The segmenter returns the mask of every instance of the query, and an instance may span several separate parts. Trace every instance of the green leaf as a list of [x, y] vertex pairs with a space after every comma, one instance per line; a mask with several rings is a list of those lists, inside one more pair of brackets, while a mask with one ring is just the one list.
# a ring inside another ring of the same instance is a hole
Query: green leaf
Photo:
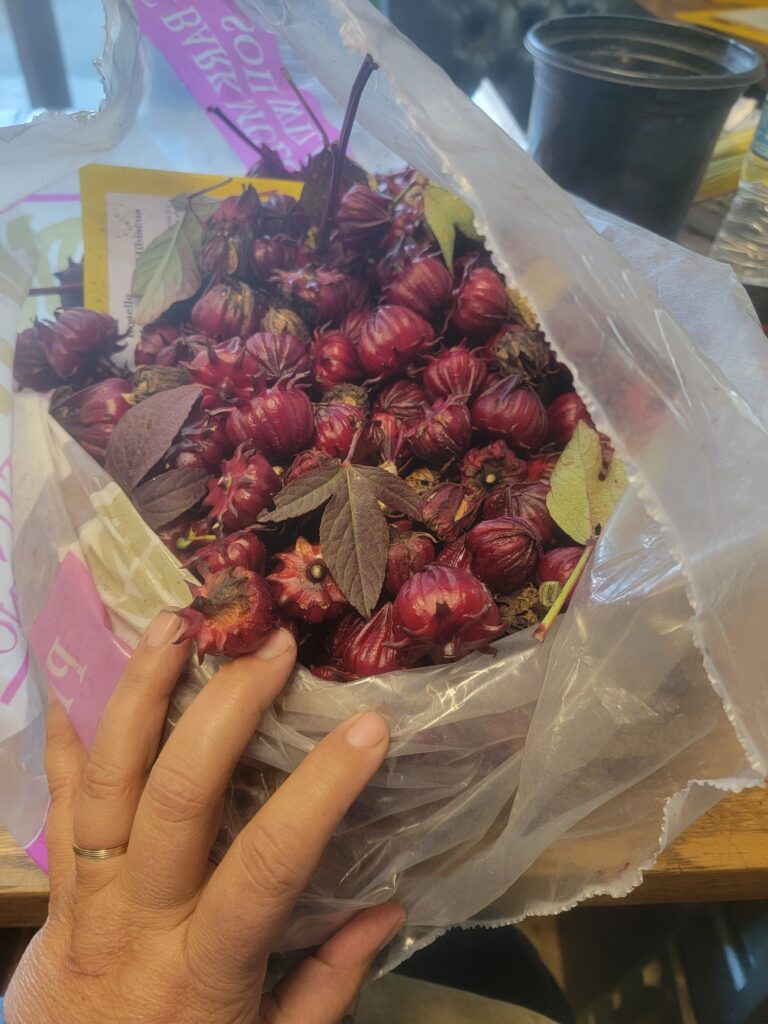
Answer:
[[603, 471], [602, 455], [599, 437], [595, 430], [579, 421], [573, 436], [557, 462], [550, 478], [550, 489], [546, 501], [549, 512], [560, 528], [577, 543], [583, 545], [596, 536], [605, 525], [628, 483], [625, 469], [620, 460], [614, 456], [607, 472]]
[[341, 463], [335, 459], [332, 464], [311, 470], [279, 491], [275, 497], [275, 510], [263, 513], [259, 517], [259, 522], [279, 522], [304, 515], [311, 511], [333, 496], [339, 484], [342, 471]]
[[378, 504], [375, 494], [356, 466], [344, 466], [337, 479], [337, 488], [322, 517], [320, 528], [320, 542], [324, 558], [333, 577], [352, 606], [364, 617], [370, 616], [378, 600], [383, 584], [389, 545], [389, 532], [386, 519]]
[[479, 241], [481, 237], [477, 232], [474, 225], [474, 214], [470, 207], [457, 195], [439, 186], [429, 183], [424, 190], [424, 212], [426, 221], [437, 240], [448, 268], [452, 270], [455, 241], [456, 229], [470, 239]]
[[199, 258], [202, 246], [202, 223], [219, 204], [206, 196], [198, 196], [184, 202], [182, 214], [178, 220], [150, 243], [137, 259], [132, 282], [132, 294], [139, 300], [133, 316], [138, 324], [145, 324], [157, 319], [172, 303], [191, 297], [199, 288], [202, 281], [199, 265]]
[[378, 500], [390, 508], [417, 520], [421, 520], [422, 510], [421, 500], [417, 492], [400, 478], [379, 467], [371, 466], [356, 466], [357, 471], [363, 475], [366, 481]]

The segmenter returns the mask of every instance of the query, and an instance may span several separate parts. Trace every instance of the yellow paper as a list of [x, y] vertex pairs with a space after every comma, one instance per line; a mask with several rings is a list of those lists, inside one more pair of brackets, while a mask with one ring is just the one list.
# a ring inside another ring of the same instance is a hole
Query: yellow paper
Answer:
[[85, 261], [84, 266], [84, 296], [86, 306], [112, 315], [118, 320], [121, 330], [133, 334], [134, 299], [131, 293], [131, 283], [137, 257], [151, 241], [177, 220], [180, 215], [170, 201], [177, 195], [208, 189], [211, 196], [218, 198], [239, 194], [249, 183], [261, 194], [276, 192], [299, 198], [302, 188], [302, 182], [276, 179], [228, 178], [220, 175], [196, 174], [92, 164], [83, 167], [80, 173]]
[[721, 6], [692, 11], [675, 12], [675, 19], [699, 25], [731, 36], [735, 36], [760, 44], [768, 45], [768, 17], [765, 0], [720, 0]]

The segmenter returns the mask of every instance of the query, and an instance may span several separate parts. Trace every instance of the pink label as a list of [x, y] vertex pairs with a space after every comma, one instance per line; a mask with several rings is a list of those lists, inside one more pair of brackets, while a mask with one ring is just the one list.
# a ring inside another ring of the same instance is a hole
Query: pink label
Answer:
[[[181, 0], [137, 0], [137, 10], [142, 31], [161, 51], [202, 108], [218, 106], [247, 137], [259, 146], [265, 144], [278, 152], [289, 169], [297, 170], [307, 157], [322, 148], [322, 136], [283, 77], [277, 40], [240, 14], [236, 14], [225, 0], [198, 0], [193, 4]], [[208, 114], [247, 167], [254, 164], [259, 155], [214, 115]], [[325, 120], [316, 101], [305, 94], [306, 100], [332, 140], [339, 135]]]
[[118, 640], [108, 627], [104, 608], [87, 568], [75, 555], [69, 553], [64, 558], [45, 607], [29, 631], [29, 641], [49, 684], [64, 705], [76, 730], [86, 747], [90, 748], [103, 710], [121, 675], [130, 654], [129, 649]]

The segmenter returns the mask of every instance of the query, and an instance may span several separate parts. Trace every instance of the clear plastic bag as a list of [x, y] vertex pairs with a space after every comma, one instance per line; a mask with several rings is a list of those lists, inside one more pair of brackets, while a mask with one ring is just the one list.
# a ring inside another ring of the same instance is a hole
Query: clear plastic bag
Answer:
[[[333, 96], [342, 101], [365, 51], [381, 65], [361, 104], [360, 121], [389, 150], [463, 196], [473, 207], [498, 267], [531, 302], [559, 356], [568, 364], [599, 428], [609, 432], [628, 467], [632, 485], [613, 514], [567, 612], [543, 647], [523, 632], [500, 642], [494, 660], [479, 654], [446, 668], [414, 670], [337, 686], [299, 670], [249, 746], [232, 788], [222, 841], [235, 832], [323, 733], [360, 708], [376, 707], [389, 717], [394, 741], [385, 764], [340, 828], [295, 912], [282, 944], [287, 949], [313, 945], [360, 907], [393, 897], [405, 904], [410, 920], [385, 961], [387, 967], [454, 923], [499, 924], [533, 914], [555, 913], [597, 892], [620, 896], [637, 884], [661, 847], [723, 794], [762, 782], [768, 762], [768, 715], [761, 625], [768, 608], [768, 452], [765, 341], [744, 294], [726, 269], [595, 211], [588, 211], [597, 233], [568, 198], [435, 67], [387, 24], [367, 0], [332, 0], [320, 10], [312, 0], [240, 2], [248, 15], [257, 11]], [[21, 394], [15, 404], [14, 558], [21, 619], [28, 628], [39, 615], [67, 551], [88, 567], [116, 635], [129, 642], [154, 612], [185, 589], [172, 559], [101, 470], [46, 416], [43, 398]], [[25, 725], [0, 742], [0, 755], [39, 768], [41, 735], [33, 686]], [[172, 721], [204, 682], [196, 670], [176, 690]]]

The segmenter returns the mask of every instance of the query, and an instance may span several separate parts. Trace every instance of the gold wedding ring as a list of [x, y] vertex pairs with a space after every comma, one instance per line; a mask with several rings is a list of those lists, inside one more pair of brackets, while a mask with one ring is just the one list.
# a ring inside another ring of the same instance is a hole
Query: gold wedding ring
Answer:
[[80, 847], [73, 843], [72, 847], [76, 856], [86, 859], [100, 860], [122, 855], [126, 853], [128, 849], [128, 842], [111, 848], [97, 849], [89, 849]]

